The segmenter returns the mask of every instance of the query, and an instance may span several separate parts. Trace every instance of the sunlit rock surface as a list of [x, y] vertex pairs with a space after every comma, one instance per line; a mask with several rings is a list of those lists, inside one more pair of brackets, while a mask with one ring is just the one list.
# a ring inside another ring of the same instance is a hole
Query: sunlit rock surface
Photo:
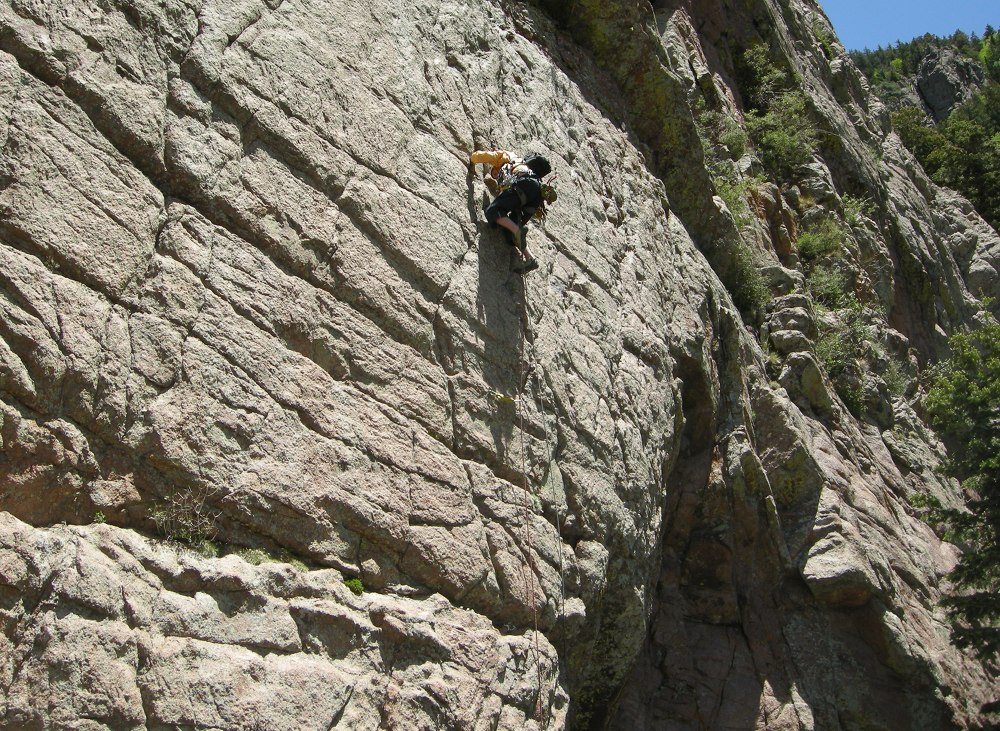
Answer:
[[[844, 405], [810, 351], [819, 317], [802, 291], [791, 248], [797, 214], [779, 190], [762, 191], [760, 212], [742, 232], [713, 190], [692, 113], [699, 95], [739, 113], [731, 60], [761, 34], [798, 72], [817, 114], [841, 143], [816, 155], [800, 189], [837, 214], [847, 193], [871, 197], [876, 217], [852, 230], [848, 255], [864, 289], [890, 313], [882, 337], [922, 365], [943, 353], [947, 334], [971, 321], [980, 295], [996, 293], [1000, 241], [961, 198], [933, 186], [888, 128], [885, 114], [838, 44], [817, 41], [822, 11], [798, 0], [739, 3], [541, 3], [153, 2], [118, 0], [108, 3], [0, 3], [0, 606], [0, 717], [7, 728], [402, 729], [738, 729], [969, 728], [995, 679], [952, 646], [937, 599], [955, 556], [907, 502], [916, 491], [956, 505], [961, 492], [934, 472], [943, 448], [907, 401], [873, 390], [881, 417], [857, 420]], [[487, 191], [467, 152], [493, 146], [545, 153], [558, 175], [559, 200], [528, 239], [543, 266], [522, 281], [500, 236], [481, 221]], [[750, 241], [775, 291], [763, 329], [741, 317], [722, 283], [735, 240]], [[221, 555], [198, 555], [170, 540], [179, 523], [207, 520]], [[238, 546], [297, 563], [247, 564]], [[784, 360], [769, 376], [771, 341]]]

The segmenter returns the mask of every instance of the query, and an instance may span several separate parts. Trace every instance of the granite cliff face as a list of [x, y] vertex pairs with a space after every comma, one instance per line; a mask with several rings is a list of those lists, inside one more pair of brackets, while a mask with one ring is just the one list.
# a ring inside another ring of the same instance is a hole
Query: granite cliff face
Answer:
[[[901, 145], [817, 5], [804, 1], [357, 3], [323, 0], [33, 2], [0, 2], [0, 676], [3, 728], [408, 729], [939, 729], [972, 727], [996, 677], [950, 645], [938, 598], [955, 554], [909, 504], [916, 493], [959, 504], [960, 488], [934, 473], [944, 449], [920, 417], [918, 382], [893, 398], [877, 365], [893, 355], [915, 373], [944, 354], [948, 334], [973, 322], [983, 295], [997, 296], [1000, 240], [963, 199], [932, 184]], [[743, 124], [736, 59], [759, 42], [796, 71], [824, 140], [794, 185], [755, 184], [745, 220], [719, 198], [695, 111], [705, 104]], [[816, 307], [792, 243], [812, 219], [845, 220], [844, 265], [873, 325], [861, 419], [847, 409], [816, 354], [817, 332], [833, 314]], [[494, 145], [547, 154], [558, 174], [559, 201], [529, 239], [543, 266], [524, 280], [511, 273], [503, 240], [480, 221], [486, 186], [465, 164], [470, 150]], [[735, 250], [750, 251], [772, 294], [766, 309], [740, 316], [728, 292]], [[865, 215], [846, 223], [847, 194], [872, 201]], [[175, 540], [209, 537], [216, 549], [195, 553]]]

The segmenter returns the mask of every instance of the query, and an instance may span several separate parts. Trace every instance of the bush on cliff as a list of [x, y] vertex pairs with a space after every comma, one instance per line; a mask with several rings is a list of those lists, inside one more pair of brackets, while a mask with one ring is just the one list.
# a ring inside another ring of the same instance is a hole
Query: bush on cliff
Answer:
[[810, 119], [805, 95], [798, 91], [790, 91], [777, 96], [763, 114], [752, 111], [747, 114], [747, 126], [749, 134], [757, 149], [765, 168], [778, 180], [793, 179], [795, 170], [810, 161], [817, 144], [817, 131]]
[[795, 243], [798, 252], [802, 259], [808, 262], [818, 259], [837, 256], [842, 252], [846, 238], [845, 228], [833, 218], [828, 216], [805, 227]]
[[995, 82], [1000, 83], [1000, 33], [995, 32], [992, 27], [988, 27], [987, 32], [984, 36], [983, 43], [978, 55], [978, 59], [983, 66], [989, 78]]
[[819, 336], [816, 343], [816, 356], [844, 404], [855, 417], [862, 418], [865, 414], [864, 387], [868, 345], [872, 336], [864, 308], [851, 291], [843, 295], [842, 305], [832, 320], [821, 321]]
[[777, 65], [762, 44], [749, 47], [742, 56], [737, 72], [742, 93], [750, 108], [746, 115], [746, 125], [748, 133], [764, 166], [773, 177], [779, 180], [791, 180], [797, 168], [809, 162], [817, 145], [818, 132], [810, 117], [806, 95], [796, 88], [796, 80], [793, 74]]
[[[697, 129], [711, 177], [717, 193], [726, 205], [737, 229], [741, 230], [751, 225], [755, 215], [749, 202], [754, 190], [764, 183], [762, 178], [742, 175], [734, 163], [745, 154], [749, 143], [746, 134], [732, 118], [720, 111], [705, 109], [702, 103], [695, 107]], [[752, 250], [741, 238], [733, 243], [729, 258], [729, 267], [719, 274], [741, 313], [753, 320], [763, 309], [771, 297]]]

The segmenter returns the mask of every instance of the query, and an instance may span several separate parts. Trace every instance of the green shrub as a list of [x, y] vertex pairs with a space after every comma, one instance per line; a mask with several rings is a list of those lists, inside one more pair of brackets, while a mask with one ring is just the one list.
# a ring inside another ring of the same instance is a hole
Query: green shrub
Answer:
[[991, 83], [954, 111], [950, 116], [937, 126], [930, 125], [921, 111], [912, 107], [903, 108], [892, 116], [893, 126], [903, 142], [935, 183], [957, 190], [970, 199], [976, 209], [991, 226], [1000, 230], [1000, 84]]
[[719, 139], [720, 144], [728, 150], [732, 159], [737, 160], [745, 155], [749, 147], [749, 141], [746, 132], [737, 124], [732, 120], [727, 117], [729, 124], [720, 134]]
[[260, 565], [274, 560], [267, 551], [259, 548], [254, 548], [242, 547], [233, 552], [251, 565]]
[[765, 113], [751, 111], [745, 116], [750, 139], [754, 142], [764, 166], [776, 179], [792, 179], [797, 169], [810, 161], [817, 146], [818, 133], [810, 118], [805, 95], [797, 91], [783, 93], [773, 101]]
[[746, 115], [746, 126], [749, 137], [765, 167], [774, 178], [790, 179], [798, 167], [810, 161], [817, 144], [818, 132], [811, 120], [807, 98], [797, 87], [795, 75], [777, 63], [763, 44], [754, 44], [739, 57], [736, 70], [739, 87], [748, 108]]
[[870, 199], [852, 196], [848, 194], [843, 196], [844, 212], [845, 222], [852, 226], [859, 226], [864, 224], [864, 218], [874, 216], [874, 206]]
[[827, 59], [832, 61], [836, 56], [836, 52], [834, 44], [834, 38], [827, 29], [819, 17], [814, 17], [812, 24], [813, 34], [819, 42]]
[[281, 562], [289, 564], [298, 571], [305, 572], [309, 571], [309, 566], [302, 560], [286, 552], [282, 552], [278, 557]]
[[834, 381], [835, 388], [839, 396], [850, 413], [857, 418], [862, 418], [865, 414], [866, 410], [864, 402], [864, 389], [862, 380], [860, 374], [852, 374], [851, 376], [843, 375]]
[[734, 161], [742, 157], [747, 151], [749, 143], [745, 133], [735, 121], [722, 112], [714, 111], [701, 111], [696, 114], [696, 123], [714, 186], [718, 194], [725, 202], [738, 228], [748, 226], [752, 219], [752, 213], [747, 201], [751, 190], [760, 185], [762, 181], [757, 177], [742, 177], [735, 168]]
[[848, 304], [846, 308], [846, 323], [848, 334], [859, 350], [872, 340], [872, 331], [870, 326], [866, 320], [863, 307], [855, 295], [851, 293], [848, 298]]
[[830, 379], [837, 393], [852, 414], [858, 417], [863, 416], [864, 404], [861, 363], [855, 346], [843, 331], [835, 330], [823, 331], [816, 342], [816, 355]]
[[696, 118], [697, 128], [708, 157], [710, 166], [715, 168], [720, 162], [737, 160], [746, 154], [749, 144], [746, 133], [734, 119], [720, 111], [696, 111]]
[[934, 381], [926, 399], [926, 407], [934, 422], [950, 438], [949, 459], [945, 466], [947, 474], [960, 479], [966, 494], [971, 496], [965, 510], [940, 511], [948, 527], [948, 539], [962, 547], [964, 553], [950, 578], [956, 588], [944, 602], [953, 623], [953, 639], [959, 647], [969, 647], [982, 657], [996, 657], [1000, 650], [1000, 496], [1000, 420], [997, 416], [997, 405], [1000, 401], [1000, 323], [993, 320], [973, 333], [955, 335], [950, 339], [951, 357], [933, 370]]
[[757, 177], [743, 178], [728, 177], [719, 175], [713, 175], [712, 179], [719, 197], [724, 201], [731, 214], [738, 228], [749, 226], [753, 219], [753, 212], [749, 204], [750, 193], [764, 182]]
[[871, 331], [864, 319], [863, 309], [854, 295], [847, 295], [848, 305], [840, 310], [841, 322], [835, 326], [822, 327], [816, 346], [817, 358], [830, 378], [836, 391], [851, 413], [859, 418], [864, 415], [864, 392], [863, 385], [866, 357], [865, 348], [871, 337]]
[[[752, 190], [763, 182], [757, 177], [742, 177], [736, 169], [734, 162], [745, 154], [748, 144], [746, 134], [732, 118], [720, 111], [706, 111], [704, 102], [700, 101], [695, 108], [695, 119], [699, 137], [716, 191], [727, 207], [738, 230], [749, 226], [753, 219], [753, 212], [748, 202]], [[756, 316], [770, 300], [770, 294], [751, 250], [741, 239], [733, 244], [727, 268], [720, 275], [734, 302], [744, 315]]]
[[832, 218], [826, 217], [804, 229], [796, 242], [796, 247], [801, 257], [808, 262], [823, 257], [832, 256], [840, 253], [846, 238], [846, 234], [843, 228]]
[[816, 354], [818, 359], [831, 379], [847, 370], [853, 362], [853, 351], [844, 333], [837, 329], [824, 329], [817, 340], [816, 345]]
[[354, 594], [359, 595], [363, 594], [365, 590], [364, 586], [361, 580], [356, 578], [345, 579], [344, 583]]
[[978, 56], [980, 62], [986, 71], [989, 78], [995, 82], [1000, 83], [1000, 34], [993, 33], [993, 34], [984, 35], [983, 44]]
[[751, 250], [744, 242], [740, 241], [735, 244], [732, 253], [732, 268], [729, 281], [725, 283], [735, 303], [741, 312], [753, 316], [762, 311], [770, 299], [770, 292], [761, 275], [760, 268], [756, 262]]
[[905, 395], [909, 387], [912, 380], [902, 362], [895, 358], [889, 358], [888, 362], [884, 371], [882, 377], [891, 395], [898, 397]]
[[190, 548], [204, 558], [216, 558], [220, 556], [221, 550], [219, 544], [212, 540], [207, 539], [203, 539], [190, 544]]
[[774, 62], [767, 47], [762, 43], [756, 43], [747, 49], [738, 59], [736, 69], [738, 82], [743, 96], [750, 108], [760, 111], [766, 110], [773, 100], [780, 94], [791, 90], [793, 86], [791, 75]]
[[807, 279], [807, 286], [813, 300], [821, 303], [833, 309], [843, 307], [848, 305], [853, 295], [850, 290], [847, 276], [841, 271], [830, 266], [819, 264], [812, 268]]
[[248, 563], [254, 565], [259, 565], [267, 563], [284, 563], [289, 564], [300, 571], [309, 571], [308, 566], [302, 561], [294, 556], [284, 549], [280, 549], [273, 551], [261, 548], [239, 547], [231, 551]]

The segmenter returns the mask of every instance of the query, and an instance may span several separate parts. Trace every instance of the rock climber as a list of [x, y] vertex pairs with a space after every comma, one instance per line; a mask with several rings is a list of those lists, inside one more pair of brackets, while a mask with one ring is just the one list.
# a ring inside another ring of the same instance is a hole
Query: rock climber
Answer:
[[538, 268], [539, 264], [528, 248], [525, 236], [527, 223], [533, 216], [541, 220], [545, 214], [545, 205], [556, 201], [555, 189], [541, 180], [552, 171], [549, 162], [542, 155], [530, 155], [522, 160], [504, 150], [476, 151], [470, 154], [470, 161], [473, 165], [481, 163], [492, 166], [489, 175], [486, 179], [487, 185], [496, 197], [485, 209], [485, 216], [491, 226], [501, 228], [506, 241], [515, 248], [520, 261], [513, 267], [515, 272], [526, 273]]

